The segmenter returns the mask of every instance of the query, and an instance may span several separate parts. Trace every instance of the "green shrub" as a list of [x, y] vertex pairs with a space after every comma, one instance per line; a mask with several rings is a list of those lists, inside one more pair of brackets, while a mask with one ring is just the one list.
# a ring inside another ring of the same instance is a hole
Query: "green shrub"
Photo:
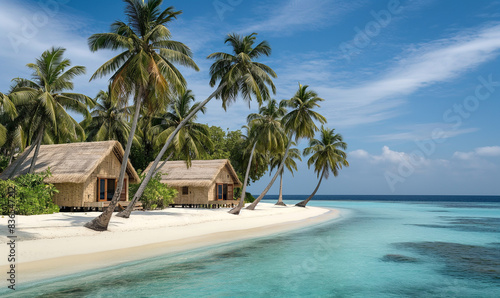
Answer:
[[251, 193], [247, 192], [246, 191], [245, 199], [245, 203], [253, 203], [255, 200], [256, 199]]
[[[154, 177], [152, 177], [147, 186], [139, 201], [142, 202], [143, 210], [165, 209], [172, 203], [177, 195], [177, 190], [169, 187], [165, 184], [161, 183], [161, 173], [157, 173]], [[139, 188], [140, 184], [136, 184], [134, 185], [130, 185], [129, 190], [129, 197], [132, 198], [135, 194]], [[137, 171], [142, 181], [146, 175], [140, 171]]]
[[[236, 200], [240, 200], [242, 192], [242, 188], [236, 188], [233, 194], [233, 199]], [[247, 192], [246, 191], [245, 199], [245, 203], [251, 203], [255, 201], [255, 199], [251, 193]]]
[[46, 172], [38, 174], [30, 174], [22, 175], [13, 180], [0, 181], [0, 209], [2, 215], [10, 214], [9, 201], [7, 194], [9, 187], [15, 187], [16, 193], [14, 197], [10, 198], [14, 205], [15, 214], [22, 215], [53, 214], [51, 213], [59, 212], [59, 208], [53, 201], [53, 195], [58, 192], [53, 184], [48, 184], [43, 182], [45, 178], [50, 177], [51, 173], [48, 169]]
[[9, 156], [1, 155], [0, 156], [0, 173], [4, 171], [3, 170], [8, 166], [9, 159]]

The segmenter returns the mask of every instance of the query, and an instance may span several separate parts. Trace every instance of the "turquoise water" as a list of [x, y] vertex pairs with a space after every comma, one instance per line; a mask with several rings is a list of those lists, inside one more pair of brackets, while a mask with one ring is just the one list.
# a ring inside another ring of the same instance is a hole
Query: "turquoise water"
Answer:
[[[431, 203], [312, 201], [311, 205], [342, 209], [342, 219], [304, 229], [263, 238], [206, 248], [179, 254], [165, 256], [135, 263], [33, 284], [21, 284], [15, 294], [20, 297], [162, 297], [198, 296], [295, 297], [299, 296], [350, 297], [500, 297], [500, 203]], [[11, 293], [1, 288], [0, 295]]]

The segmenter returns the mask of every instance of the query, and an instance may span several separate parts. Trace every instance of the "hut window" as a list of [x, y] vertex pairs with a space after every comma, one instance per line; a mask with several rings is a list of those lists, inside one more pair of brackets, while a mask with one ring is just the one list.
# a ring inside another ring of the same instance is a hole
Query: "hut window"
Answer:
[[217, 184], [217, 200], [229, 200], [233, 199], [233, 184]]
[[98, 201], [111, 201], [113, 197], [116, 187], [116, 179], [97, 178], [97, 182], [98, 196]]
[[187, 186], [183, 186], [185, 187], [182, 187], [182, 195], [188, 195], [189, 191], [188, 187]]

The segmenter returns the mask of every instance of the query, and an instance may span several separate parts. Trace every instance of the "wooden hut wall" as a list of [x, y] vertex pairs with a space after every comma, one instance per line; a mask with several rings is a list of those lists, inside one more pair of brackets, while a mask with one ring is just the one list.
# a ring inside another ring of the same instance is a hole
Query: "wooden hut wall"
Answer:
[[60, 192], [56, 193], [53, 198], [55, 204], [61, 207], [83, 207], [83, 183], [54, 183], [55, 188]]
[[[121, 165], [118, 159], [114, 153], [110, 153], [101, 163], [96, 169], [89, 177], [86, 182], [83, 197], [84, 202], [97, 202], [97, 179], [99, 178], [118, 179], [120, 173], [120, 169]], [[128, 190], [125, 197], [128, 202]], [[128, 175], [126, 172], [125, 177], [128, 182]]]
[[[217, 200], [217, 198], [216, 185], [221, 183], [226, 184], [233, 184], [235, 183], [227, 167], [224, 167], [219, 173], [216, 178], [213, 184], [211, 185], [208, 196], [211, 200]], [[233, 192], [235, 191], [233, 187]]]
[[178, 192], [178, 194], [174, 201], [175, 204], [208, 204], [208, 188], [206, 187], [200, 187], [188, 186], [188, 194], [183, 196], [182, 191], [182, 187], [175, 187]]

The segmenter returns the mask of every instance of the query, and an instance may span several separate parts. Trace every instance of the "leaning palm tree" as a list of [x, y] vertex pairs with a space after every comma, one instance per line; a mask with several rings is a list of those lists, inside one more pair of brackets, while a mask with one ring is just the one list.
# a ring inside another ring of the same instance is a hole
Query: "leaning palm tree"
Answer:
[[296, 204], [295, 206], [304, 207], [314, 196], [319, 188], [323, 178], [328, 179], [330, 172], [334, 174], [335, 177], [338, 176], [339, 171], [344, 166], [350, 166], [346, 159], [347, 155], [343, 150], [347, 150], [347, 144], [343, 141], [343, 137], [339, 134], [335, 134], [334, 129], [329, 129], [322, 126], [320, 131], [321, 135], [319, 139], [315, 139], [311, 140], [308, 147], [304, 149], [304, 155], [314, 154], [308, 159], [308, 165], [309, 167], [314, 164], [314, 170], [317, 174], [318, 178], [320, 178], [318, 184], [311, 195], [305, 200]]
[[[205, 155], [208, 150], [213, 150], [213, 144], [210, 138], [210, 134], [208, 126], [194, 122], [198, 116], [195, 115], [186, 123], [174, 137], [171, 146], [167, 152], [169, 156], [164, 162], [168, 161], [170, 158], [175, 157], [185, 159], [189, 168], [192, 159]], [[163, 121], [159, 124], [152, 127], [149, 133], [156, 136], [156, 146], [161, 146], [172, 134], [175, 129], [193, 110], [198, 108], [201, 103], [190, 104], [195, 98], [191, 90], [187, 90], [174, 99], [174, 101], [170, 104], [168, 112], [159, 116]], [[135, 196], [126, 209], [120, 212], [117, 216], [127, 218], [129, 217], [133, 207], [141, 197]], [[199, 108], [205, 114], [206, 107]]]
[[210, 73], [211, 77], [210, 82], [211, 87], [218, 86], [216, 90], [185, 118], [172, 133], [157, 156], [151, 168], [153, 170], [148, 172], [142, 183], [134, 196], [134, 201], [141, 196], [153, 174], [156, 170], [161, 159], [171, 144], [175, 136], [182, 127], [203, 107], [214, 97], [222, 100], [222, 106], [225, 108], [240, 95], [249, 103], [254, 96], [257, 100], [259, 105], [270, 97], [269, 86], [274, 94], [276, 90], [271, 78], [276, 78], [277, 76], [271, 68], [264, 64], [253, 61], [262, 56], [269, 56], [272, 50], [266, 40], [255, 46], [256, 32], [243, 37], [236, 34], [229, 34], [225, 41], [231, 45], [233, 50], [232, 54], [220, 52], [211, 54], [207, 58], [216, 60], [210, 68]]
[[[70, 60], [63, 58], [65, 48], [52, 48], [43, 53], [34, 63], [27, 64], [27, 68], [33, 69], [32, 80], [17, 78], [13, 80], [15, 84], [11, 92], [10, 96], [17, 105], [19, 116], [15, 119], [19, 123], [25, 123], [26, 129], [31, 146], [21, 157], [20, 165], [35, 147], [29, 173], [33, 173], [42, 140], [48, 143], [55, 143], [71, 141], [83, 138], [84, 132], [82, 128], [66, 111], [72, 111], [89, 117], [88, 107], [93, 107], [93, 100], [83, 94], [64, 92], [73, 89], [72, 78], [85, 73], [85, 66], [75, 66], [65, 70], [71, 65]], [[17, 170], [15, 168], [11, 175], [15, 175]]]
[[[283, 191], [283, 175], [286, 167], [293, 175], [293, 170], [297, 171], [297, 165], [295, 159], [302, 160], [300, 151], [296, 148], [289, 148], [286, 158], [284, 158], [285, 150], [287, 149], [283, 148], [282, 149], [274, 152], [270, 152], [270, 158], [269, 162], [270, 168], [270, 176], [274, 169], [279, 167], [284, 160], [285, 166], [281, 170], [279, 174], [280, 180], [280, 187], [279, 191], [278, 202], [274, 205], [287, 206], [283, 202], [282, 189]], [[246, 209], [250, 210], [254, 210], [257, 205], [259, 204], [263, 197], [264, 196], [260, 196], [256, 200], [249, 205]], [[296, 145], [295, 142], [292, 141], [292, 145]]]
[[[293, 175], [293, 170], [297, 171], [297, 165], [295, 161], [296, 160], [302, 161], [301, 156], [301, 152], [296, 148], [290, 148], [286, 159], [284, 159], [284, 151], [274, 153], [271, 157], [270, 161], [271, 173], [274, 168], [278, 168], [282, 161], [284, 160], [286, 169]], [[283, 176], [285, 169], [284, 167], [279, 175], [280, 179], [280, 186], [279, 191], [278, 202], [274, 205], [285, 206], [287, 205], [283, 201]], [[294, 143], [291, 144], [294, 145]]]
[[255, 206], [265, 196], [279, 175], [282, 171], [289, 153], [290, 146], [292, 145], [292, 139], [296, 142], [303, 138], [312, 139], [318, 128], [315, 123], [316, 121], [322, 124], [326, 123], [325, 117], [312, 110], [317, 107], [320, 107], [319, 102], [324, 101], [324, 99], [320, 98], [317, 93], [311, 90], [307, 90], [308, 86], [299, 84], [299, 89], [292, 98], [286, 101], [286, 106], [292, 110], [284, 116], [282, 120], [289, 141], [282, 161], [277, 171], [266, 188], [255, 201]]
[[[190, 167], [192, 158], [198, 158], [207, 154], [207, 150], [213, 150], [213, 144], [209, 136], [210, 134], [208, 126], [202, 124], [196, 123], [197, 116], [195, 115], [184, 125], [174, 137], [171, 146], [171, 153], [174, 153], [172, 158], [186, 160], [187, 166]], [[193, 110], [197, 109], [200, 103], [190, 104], [196, 100], [191, 90], [187, 90], [176, 98], [171, 104], [168, 112], [161, 116], [163, 121], [158, 125], [151, 128], [152, 134], [157, 136], [155, 146], [161, 147], [171, 135], [175, 129]], [[204, 114], [206, 111], [206, 106], [199, 109]]]
[[250, 140], [252, 140], [254, 144], [252, 148], [243, 185], [244, 189], [243, 189], [239, 203], [236, 207], [228, 212], [232, 214], [239, 214], [244, 205], [246, 186], [248, 182], [248, 178], [253, 156], [255, 150], [262, 153], [284, 150], [286, 142], [286, 136], [281, 123], [281, 118], [285, 115], [286, 111], [283, 102], [279, 105], [276, 100], [273, 99], [268, 101], [267, 105], [260, 108], [258, 113], [253, 113], [248, 116], [247, 119], [250, 129]]
[[[130, 133], [130, 126], [127, 120], [132, 108], [127, 106], [123, 107], [119, 106], [119, 103], [117, 99], [111, 96], [111, 92], [100, 90], [95, 99], [96, 104], [91, 113], [91, 119], [82, 121], [81, 125], [84, 127], [87, 133], [87, 141], [96, 141], [117, 140], [124, 145]], [[137, 143], [137, 137], [133, 140]]]
[[191, 50], [183, 43], [171, 40], [171, 34], [166, 25], [177, 17], [181, 12], [174, 10], [173, 6], [161, 11], [162, 0], [150, 0], [146, 2], [139, 0], [123, 0], [126, 4], [125, 12], [127, 16], [128, 22], [116, 21], [111, 25], [111, 32], [92, 35], [88, 41], [90, 49], [94, 52], [102, 49], [123, 50], [120, 54], [114, 57], [98, 68], [91, 78], [91, 80], [111, 74], [111, 96], [120, 99], [121, 105], [126, 105], [129, 96], [134, 96], [135, 110], [115, 193], [109, 205], [100, 216], [85, 224], [85, 227], [99, 231], [107, 230], [108, 225], [121, 193], [128, 160], [140, 113], [141, 107], [146, 106], [151, 109], [164, 109], [163, 105], [173, 90], [180, 91], [185, 88], [186, 82], [179, 70], [173, 65], [175, 63], [198, 70], [197, 66], [193, 60]]

